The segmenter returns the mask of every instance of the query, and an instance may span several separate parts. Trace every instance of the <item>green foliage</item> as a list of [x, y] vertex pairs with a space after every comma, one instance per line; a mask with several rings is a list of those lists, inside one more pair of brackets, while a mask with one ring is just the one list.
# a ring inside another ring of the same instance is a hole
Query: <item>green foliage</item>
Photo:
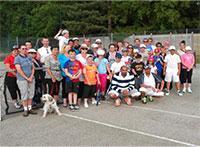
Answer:
[[143, 33], [144, 31], [157, 30], [163, 32], [167, 30], [191, 28], [200, 28], [200, 3], [197, 1], [171, 1], [111, 1], [113, 2], [105, 1], [52, 1], [48, 2], [44, 1], [43, 2], [35, 1], [5, 1], [0, 3], [0, 35], [6, 37], [8, 36], [13, 37], [17, 36], [24, 37], [32, 36], [36, 37], [43, 36], [54, 36], [60, 28], [67, 28], [70, 32], [71, 35], [80, 35], [109, 33], [107, 31], [118, 32], [125, 32], [129, 34], [136, 33]]

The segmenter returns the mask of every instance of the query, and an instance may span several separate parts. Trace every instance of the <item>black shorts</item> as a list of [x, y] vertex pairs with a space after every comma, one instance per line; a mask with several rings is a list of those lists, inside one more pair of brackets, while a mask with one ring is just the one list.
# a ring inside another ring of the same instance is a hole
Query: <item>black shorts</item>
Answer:
[[78, 93], [79, 89], [79, 82], [77, 82], [67, 81], [66, 86], [66, 92], [69, 93], [73, 93], [71, 92], [75, 93]]
[[88, 85], [84, 85], [83, 98], [90, 98], [95, 97], [96, 89], [96, 85], [92, 85], [90, 86]]

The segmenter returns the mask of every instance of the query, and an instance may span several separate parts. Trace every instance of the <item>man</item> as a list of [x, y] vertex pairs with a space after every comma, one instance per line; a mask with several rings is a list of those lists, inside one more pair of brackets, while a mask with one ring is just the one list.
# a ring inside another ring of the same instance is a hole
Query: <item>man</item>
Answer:
[[43, 47], [42, 45], [42, 47], [38, 49], [38, 52], [40, 56], [40, 60], [42, 64], [43, 63], [44, 65], [45, 59], [45, 58], [51, 54], [51, 47], [49, 45], [49, 39], [44, 37], [42, 40]]
[[[68, 44], [69, 36], [69, 31], [68, 30], [64, 30], [60, 29], [56, 35], [55, 34], [54, 39], [58, 40], [59, 42], [59, 52], [62, 52], [62, 48], [65, 47], [63, 46]], [[58, 36], [61, 34], [62, 34], [62, 36]]]
[[137, 49], [139, 50], [140, 48], [140, 43], [141, 43], [139, 38], [135, 38], [137, 39], [134, 39], [134, 47], [132, 48]]
[[74, 45], [73, 48], [76, 52], [77, 54], [77, 52], [80, 53], [80, 47], [81, 45], [79, 43], [79, 38], [75, 37], [72, 39], [74, 41]]
[[90, 50], [91, 43], [91, 40], [89, 38], [85, 38], [83, 42], [83, 44], [86, 44]]
[[17, 83], [21, 93], [21, 97], [23, 104], [24, 112], [23, 116], [26, 117], [30, 114], [38, 114], [32, 110], [32, 100], [34, 96], [35, 89], [35, 85], [34, 72], [35, 72], [34, 65], [33, 65], [31, 57], [27, 56], [27, 49], [25, 45], [20, 45], [20, 47], [19, 52], [20, 52], [18, 56], [17, 55], [14, 62], [17, 72]]
[[[153, 73], [151, 73], [151, 67], [147, 65], [145, 67], [145, 72], [140, 77], [140, 87], [139, 91], [141, 92], [141, 98], [143, 103], [145, 104], [147, 103], [147, 99], [149, 99], [149, 101], [153, 101], [152, 95], [153, 96], [164, 96], [164, 93], [162, 91], [164, 86], [164, 82], [160, 77]], [[146, 96], [148, 97], [145, 97]]]
[[177, 94], [180, 96], [182, 96], [182, 93], [180, 91], [180, 84], [179, 79], [181, 68], [181, 61], [180, 57], [176, 54], [176, 50], [175, 46], [170, 46], [169, 48], [170, 54], [166, 55], [165, 59], [164, 60], [165, 64], [164, 62], [164, 70], [163, 74], [165, 75], [165, 80], [167, 83], [167, 88], [166, 95], [169, 96], [170, 94], [169, 89], [170, 91], [170, 84], [172, 80], [176, 83]]
[[32, 49], [32, 42], [30, 41], [26, 41], [25, 44], [28, 52], [29, 49]]
[[128, 67], [124, 65], [124, 66], [121, 67], [120, 72], [115, 74], [112, 79], [111, 84], [110, 90], [109, 93], [108, 93], [111, 98], [115, 100], [115, 106], [120, 106], [121, 102], [121, 100], [124, 100], [128, 106], [132, 105], [131, 98], [129, 97], [133, 97], [141, 95], [140, 94], [134, 87], [135, 82], [134, 80], [134, 76], [129, 74], [128, 71]]
[[[14, 64], [15, 57], [19, 54], [18, 47], [18, 46], [14, 45], [16, 46], [13, 46], [11, 54], [10, 54], [6, 57], [4, 61], [5, 67], [7, 71], [5, 79], [5, 83], [8, 89], [12, 99], [14, 103], [15, 108], [17, 109], [21, 108], [21, 104], [20, 106], [18, 99], [17, 101], [18, 98], [18, 96], [19, 94], [19, 96], [21, 100], [21, 96], [20, 91], [17, 84], [16, 73], [16, 68]], [[17, 92], [18, 94], [17, 96]]]

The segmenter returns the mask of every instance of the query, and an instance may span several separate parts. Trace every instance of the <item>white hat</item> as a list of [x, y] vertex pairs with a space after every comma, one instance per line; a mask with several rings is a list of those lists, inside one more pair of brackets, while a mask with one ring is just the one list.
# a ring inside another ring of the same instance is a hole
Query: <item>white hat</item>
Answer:
[[176, 47], [174, 46], [170, 46], [168, 50], [176, 50]]
[[77, 37], [75, 37], [71, 40], [75, 40], [73, 41], [78, 40], [80, 39]]
[[140, 44], [140, 48], [146, 48], [146, 45], [144, 44]]
[[94, 44], [91, 45], [92, 48], [98, 48], [98, 45], [94, 43]]
[[89, 47], [85, 44], [81, 44], [80, 48], [87, 48]]
[[102, 57], [105, 53], [106, 52], [102, 49], [98, 49], [97, 51], [97, 55], [102, 55]]
[[35, 49], [30, 49], [29, 48], [28, 53], [37, 53]]
[[139, 50], [138, 49], [134, 49], [134, 53], [139, 53]]
[[62, 35], [66, 35], [64, 34], [69, 33], [69, 31], [67, 30], [63, 30], [62, 33]]
[[186, 46], [185, 50], [187, 51], [191, 51], [193, 49], [189, 46]]
[[96, 39], [95, 43], [100, 42], [98, 43], [102, 43], [101, 39]]

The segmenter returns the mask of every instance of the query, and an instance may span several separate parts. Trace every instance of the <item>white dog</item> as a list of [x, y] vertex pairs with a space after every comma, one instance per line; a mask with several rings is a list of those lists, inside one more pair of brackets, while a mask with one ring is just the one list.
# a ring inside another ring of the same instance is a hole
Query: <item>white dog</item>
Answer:
[[60, 117], [61, 114], [58, 107], [56, 102], [51, 95], [47, 94], [45, 94], [41, 97], [41, 101], [44, 103], [43, 110], [44, 110], [43, 117], [47, 117], [46, 116], [48, 112], [53, 112], [55, 110]]

